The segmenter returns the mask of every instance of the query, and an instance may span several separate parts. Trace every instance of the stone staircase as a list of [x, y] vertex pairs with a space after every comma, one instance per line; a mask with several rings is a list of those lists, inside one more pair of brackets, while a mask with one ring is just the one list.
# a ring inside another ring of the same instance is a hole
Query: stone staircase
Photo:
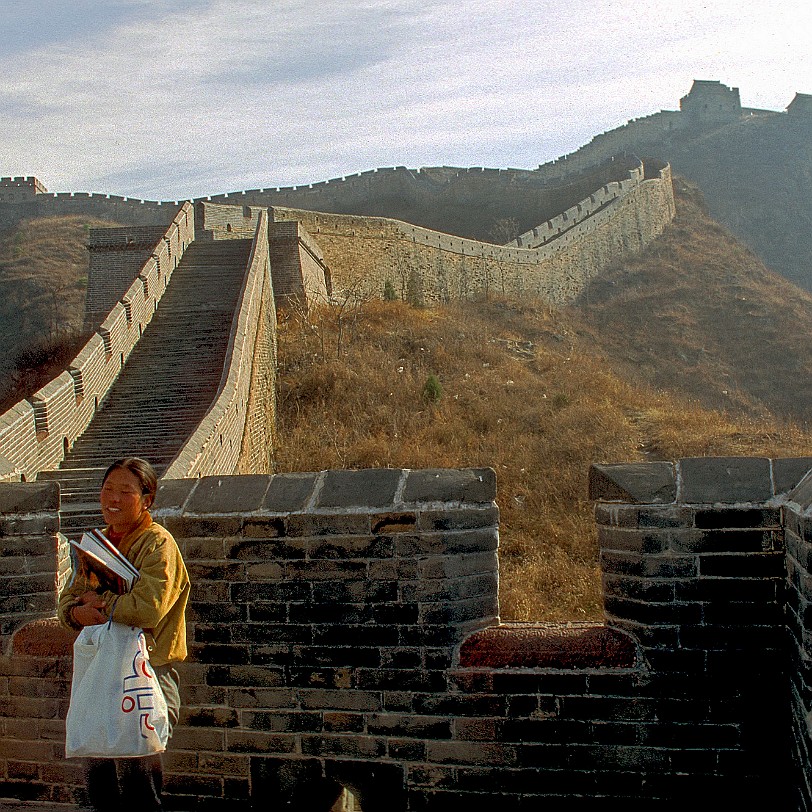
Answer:
[[124, 456], [140, 456], [151, 462], [160, 477], [209, 409], [218, 390], [237, 302], [247, 268], [251, 246], [250, 238], [194, 242], [187, 248], [153, 317], [110, 392], [85, 433], [78, 438], [58, 470], [40, 473], [37, 480], [57, 480], [60, 484], [62, 503], [62, 532], [69, 538], [78, 537], [84, 530], [102, 523], [98, 500], [102, 476], [111, 461]]

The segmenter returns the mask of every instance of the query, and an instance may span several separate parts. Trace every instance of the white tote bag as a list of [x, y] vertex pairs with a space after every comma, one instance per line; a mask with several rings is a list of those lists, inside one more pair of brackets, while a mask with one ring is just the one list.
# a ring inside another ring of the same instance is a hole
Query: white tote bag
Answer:
[[66, 721], [66, 757], [138, 757], [165, 751], [169, 729], [166, 702], [148, 658], [145, 638], [142, 629], [112, 622], [82, 628], [74, 644], [74, 659], [70, 701]]

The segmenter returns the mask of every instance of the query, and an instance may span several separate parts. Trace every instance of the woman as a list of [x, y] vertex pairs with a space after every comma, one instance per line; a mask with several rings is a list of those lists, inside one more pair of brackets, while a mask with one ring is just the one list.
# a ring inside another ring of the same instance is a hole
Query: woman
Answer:
[[[137, 569], [140, 577], [130, 592], [122, 595], [106, 590], [90, 572], [82, 568], [74, 557], [74, 574], [59, 598], [58, 615], [63, 624], [75, 630], [105, 622], [111, 617], [114, 622], [144, 629], [150, 660], [167, 701], [170, 730], [178, 718], [180, 703], [178, 674], [173, 665], [186, 658], [185, 612], [190, 589], [188, 574], [176, 542], [168, 530], [153, 522], [149, 512], [157, 491], [157, 476], [150, 463], [138, 458], [127, 458], [115, 461], [105, 472], [100, 495], [101, 508], [106, 525], [104, 534]], [[94, 810], [161, 810], [162, 760], [159, 755], [136, 758], [88, 760], [87, 781], [89, 799]]]

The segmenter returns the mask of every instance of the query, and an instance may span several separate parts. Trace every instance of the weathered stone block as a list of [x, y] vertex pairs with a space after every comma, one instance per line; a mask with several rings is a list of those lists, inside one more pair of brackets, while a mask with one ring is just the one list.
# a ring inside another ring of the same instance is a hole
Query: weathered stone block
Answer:
[[679, 497], [683, 502], [693, 504], [725, 504], [765, 502], [773, 496], [770, 460], [765, 458], [720, 457], [716, 458], [690, 458], [681, 460], [678, 464], [681, 477], [681, 485]]
[[594, 500], [613, 501], [642, 504], [661, 503], [673, 503], [676, 498], [676, 482], [674, 464], [666, 462], [605, 465], [591, 465], [589, 472], [589, 499]]
[[57, 512], [60, 506], [60, 487], [58, 482], [52, 481], [42, 481], [44, 482], [22, 483], [11, 482], [0, 484], [0, 514], [9, 516], [14, 515], [37, 514], [44, 512]]
[[398, 469], [371, 469], [357, 471], [345, 470], [329, 471], [325, 473], [322, 487], [316, 498], [316, 507], [320, 509], [360, 507], [369, 508], [380, 508], [394, 504], [396, 491], [404, 473]]
[[290, 513], [304, 511], [312, 498], [319, 474], [313, 473], [287, 473], [273, 475], [262, 504], [262, 510], [277, 513]]
[[263, 475], [244, 475], [240, 476], [210, 476], [201, 478], [193, 492], [189, 495], [184, 507], [185, 511], [192, 514], [228, 514], [237, 513], [241, 514], [252, 513], [260, 508], [270, 484], [270, 477]]
[[494, 470], [489, 468], [452, 470], [446, 469], [429, 469], [409, 471], [403, 493], [403, 501], [408, 504], [419, 503], [452, 502], [469, 503], [482, 503], [494, 501], [496, 494], [496, 475]]

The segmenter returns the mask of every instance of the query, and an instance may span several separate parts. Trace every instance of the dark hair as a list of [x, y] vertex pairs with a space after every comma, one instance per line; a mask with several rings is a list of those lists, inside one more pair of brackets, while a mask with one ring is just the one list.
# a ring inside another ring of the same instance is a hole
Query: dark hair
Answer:
[[157, 491], [157, 475], [151, 464], [145, 460], [137, 457], [129, 457], [114, 461], [108, 468], [105, 473], [102, 481], [102, 485], [113, 471], [117, 469], [121, 469], [129, 472], [135, 476], [141, 487], [142, 495], [151, 495], [150, 506], [154, 501]]

